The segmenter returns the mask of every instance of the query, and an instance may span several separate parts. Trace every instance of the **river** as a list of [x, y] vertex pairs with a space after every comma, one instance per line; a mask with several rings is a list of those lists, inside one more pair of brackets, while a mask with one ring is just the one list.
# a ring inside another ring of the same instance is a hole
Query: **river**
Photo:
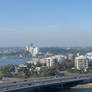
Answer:
[[67, 89], [69, 90], [57, 91], [60, 92], [92, 92], [92, 89]]
[[17, 64], [22, 64], [26, 63], [27, 60], [26, 59], [14, 58], [0, 58], [0, 66], [2, 66], [10, 64], [19, 65]]

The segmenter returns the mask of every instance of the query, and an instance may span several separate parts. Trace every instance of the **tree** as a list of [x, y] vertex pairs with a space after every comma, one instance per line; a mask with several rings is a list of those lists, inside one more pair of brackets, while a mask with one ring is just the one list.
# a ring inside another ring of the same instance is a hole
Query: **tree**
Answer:
[[8, 77], [12, 77], [12, 75], [13, 77], [12, 72], [15, 72], [15, 68], [14, 65], [6, 65], [8, 66], [4, 66], [0, 67], [0, 71], [2, 72], [3, 76]]
[[53, 68], [49, 68], [45, 67], [41, 69], [39, 75], [39, 76], [44, 77], [51, 76], [55, 76], [57, 73], [56, 69], [52, 67]]

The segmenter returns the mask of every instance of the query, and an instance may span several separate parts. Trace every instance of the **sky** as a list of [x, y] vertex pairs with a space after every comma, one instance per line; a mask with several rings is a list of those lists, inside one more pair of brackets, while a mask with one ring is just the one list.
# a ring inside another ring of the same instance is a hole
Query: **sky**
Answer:
[[92, 0], [0, 0], [0, 47], [7, 47], [24, 46], [27, 44], [33, 43], [39, 46], [55, 46], [60, 47], [67, 46], [92, 46]]

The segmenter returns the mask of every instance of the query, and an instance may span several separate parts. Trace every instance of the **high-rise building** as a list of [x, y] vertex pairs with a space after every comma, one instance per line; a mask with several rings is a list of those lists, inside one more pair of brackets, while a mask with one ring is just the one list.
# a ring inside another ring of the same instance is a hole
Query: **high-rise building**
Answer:
[[30, 47], [29, 43], [26, 47], [26, 50], [29, 51], [30, 51]]
[[81, 56], [75, 58], [75, 68], [78, 70], [82, 70], [86, 71], [88, 67], [88, 60], [85, 56], [81, 55]]
[[39, 48], [35, 46], [32, 44], [31, 45], [27, 45], [26, 48], [27, 51], [30, 52], [33, 57], [35, 57], [39, 52]]

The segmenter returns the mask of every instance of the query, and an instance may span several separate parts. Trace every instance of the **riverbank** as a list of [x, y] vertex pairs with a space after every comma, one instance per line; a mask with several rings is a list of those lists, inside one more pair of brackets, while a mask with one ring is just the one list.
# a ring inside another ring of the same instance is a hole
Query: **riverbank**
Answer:
[[92, 83], [88, 83], [90, 84], [86, 84], [78, 85], [74, 87], [71, 88], [76, 89], [78, 89], [76, 88], [81, 89], [92, 89]]

